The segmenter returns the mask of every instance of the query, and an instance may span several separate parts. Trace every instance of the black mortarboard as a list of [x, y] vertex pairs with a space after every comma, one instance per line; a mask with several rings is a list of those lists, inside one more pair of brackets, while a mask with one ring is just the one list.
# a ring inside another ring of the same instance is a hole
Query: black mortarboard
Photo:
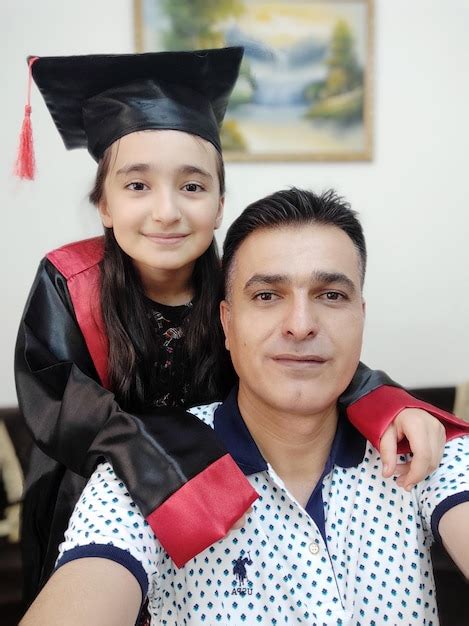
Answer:
[[86, 148], [97, 161], [102, 156], [105, 149], [122, 136], [139, 130], [156, 129], [175, 129], [200, 136], [221, 150], [219, 129], [225, 113], [229, 97], [236, 81], [243, 52], [240, 46], [222, 49], [118, 55], [96, 55], [57, 57], [38, 57], [31, 65], [33, 78], [41, 92], [67, 149]]

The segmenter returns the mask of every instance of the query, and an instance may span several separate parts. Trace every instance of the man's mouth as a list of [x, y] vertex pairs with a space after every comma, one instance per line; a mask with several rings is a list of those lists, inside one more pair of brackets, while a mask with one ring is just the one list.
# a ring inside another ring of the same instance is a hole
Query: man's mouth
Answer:
[[294, 367], [317, 367], [322, 365], [328, 360], [321, 356], [313, 354], [292, 354], [286, 353], [284, 354], [279, 354], [272, 357], [274, 361], [282, 365]]

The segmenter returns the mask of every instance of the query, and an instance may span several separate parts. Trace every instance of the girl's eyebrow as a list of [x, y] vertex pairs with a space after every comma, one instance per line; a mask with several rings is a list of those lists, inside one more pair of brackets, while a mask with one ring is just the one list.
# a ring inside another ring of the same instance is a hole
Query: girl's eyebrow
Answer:
[[[116, 172], [116, 176], [127, 175], [131, 173], [148, 173], [152, 169], [156, 168], [150, 164], [141, 162], [143, 163], [133, 163], [127, 164], [122, 167]], [[210, 180], [214, 180], [209, 171], [197, 166], [188, 164], [184, 164], [177, 169], [178, 173], [185, 175], [189, 175], [193, 174], [198, 175]]]
[[128, 175], [130, 173], [143, 173], [148, 172], [151, 168], [150, 164], [146, 163], [132, 163], [125, 165], [116, 172], [116, 176], [124, 175]]
[[213, 176], [206, 170], [197, 166], [191, 165], [183, 165], [177, 170], [182, 174], [188, 175], [193, 174], [199, 175], [204, 177], [208, 179], [213, 179]]

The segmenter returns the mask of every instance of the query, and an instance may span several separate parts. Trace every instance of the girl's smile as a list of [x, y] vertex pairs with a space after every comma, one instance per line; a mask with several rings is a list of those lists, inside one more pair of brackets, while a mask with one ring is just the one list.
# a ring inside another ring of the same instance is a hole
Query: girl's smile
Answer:
[[177, 245], [183, 243], [185, 239], [190, 235], [188, 234], [184, 234], [172, 233], [166, 234], [162, 233], [152, 234], [148, 234], [144, 233], [144, 236], [148, 238], [151, 242], [159, 245], [168, 246]]

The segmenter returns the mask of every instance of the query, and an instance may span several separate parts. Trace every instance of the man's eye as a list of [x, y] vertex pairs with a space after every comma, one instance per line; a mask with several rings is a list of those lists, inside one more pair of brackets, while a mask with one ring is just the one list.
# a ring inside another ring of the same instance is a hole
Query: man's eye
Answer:
[[324, 296], [326, 300], [330, 301], [334, 301], [345, 300], [346, 296], [345, 295], [338, 292], [333, 291], [329, 291], [321, 295]]
[[203, 191], [203, 187], [199, 184], [195, 183], [188, 183], [183, 186], [183, 188], [184, 190], [190, 192], [198, 192]]
[[255, 299], [258, 300], [268, 302], [266, 301], [271, 301], [275, 299], [275, 294], [271, 292], [262, 292], [255, 295]]
[[136, 192], [144, 191], [148, 188], [147, 187], [144, 183], [140, 182], [133, 182], [126, 185], [126, 188], [132, 191], [138, 191]]

